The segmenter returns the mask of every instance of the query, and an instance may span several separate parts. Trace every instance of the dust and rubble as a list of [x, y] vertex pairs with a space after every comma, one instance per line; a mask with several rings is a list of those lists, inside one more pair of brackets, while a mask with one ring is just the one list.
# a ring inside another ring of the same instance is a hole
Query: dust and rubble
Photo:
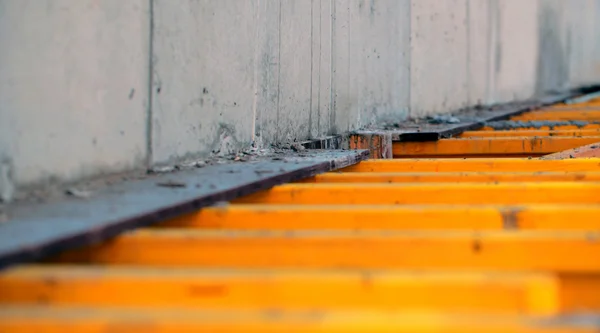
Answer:
[[425, 131], [435, 131], [453, 125], [458, 125], [472, 123], [483, 123], [488, 119], [498, 114], [499, 111], [514, 109], [525, 108], [531, 103], [508, 103], [499, 105], [485, 106], [476, 105], [476, 106], [454, 110], [452, 113], [432, 115], [418, 118], [411, 117], [394, 122], [388, 121], [376, 124], [371, 124], [360, 129], [361, 130], [394, 130], [418, 132]]
[[[47, 183], [41, 186], [14, 191], [12, 182], [1, 183], [0, 188], [7, 193], [1, 193], [0, 204], [8, 208], [0, 212], [0, 222], [7, 219], [7, 212], [11, 205], [25, 203], [48, 203], [68, 197], [80, 200], [87, 200], [104, 188], [128, 181], [157, 177], [156, 187], [169, 188], [185, 188], [189, 185], [168, 180], [157, 180], [166, 174], [218, 165], [223, 165], [235, 163], [252, 163], [268, 161], [280, 161], [284, 163], [296, 163], [303, 159], [317, 156], [318, 152], [314, 150], [305, 148], [302, 143], [295, 143], [281, 144], [262, 149], [255, 146], [229, 154], [214, 154], [208, 157], [200, 159], [187, 159], [175, 164], [158, 166], [148, 169], [102, 176], [76, 182], [64, 183]], [[1, 182], [9, 179], [10, 173], [4, 169], [6, 177], [0, 178]]]
[[147, 171], [150, 174], [164, 174], [183, 170], [187, 170], [209, 166], [236, 163], [244, 163], [271, 160], [280, 161], [285, 161], [290, 158], [307, 157], [311, 157], [310, 150], [306, 149], [302, 143], [295, 143], [272, 145], [271, 147], [262, 149], [253, 147], [233, 153], [225, 154], [214, 154], [208, 157], [200, 159], [190, 159], [182, 161], [176, 164], [164, 166], [156, 166]]

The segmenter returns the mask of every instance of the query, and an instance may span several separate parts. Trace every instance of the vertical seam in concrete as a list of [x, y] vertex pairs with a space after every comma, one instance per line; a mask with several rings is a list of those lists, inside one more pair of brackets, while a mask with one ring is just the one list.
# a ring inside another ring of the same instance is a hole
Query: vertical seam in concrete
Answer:
[[317, 132], [320, 137], [321, 133], [321, 121], [320, 123], [321, 117], [321, 75], [322, 69], [321, 71], [322, 59], [322, 50], [323, 46], [322, 41], [322, 15], [323, 9], [322, 4], [322, 0], [319, 0], [319, 52], [318, 75], [318, 83], [317, 88], [318, 86], [317, 99], [318, 103], [317, 108]]
[[153, 55], [154, 47], [154, 0], [149, 0], [149, 37], [148, 58], [149, 62], [148, 67], [148, 86], [147, 90], [148, 94], [148, 104], [146, 112], [146, 166], [148, 169], [152, 167], [153, 161], [153, 102], [154, 98], [153, 91], [154, 67]]
[[307, 131], [308, 129], [307, 138], [312, 139], [312, 124], [313, 102], [313, 85], [314, 83], [313, 78], [314, 60], [315, 62], [314, 55], [314, 8], [315, 0], [311, 0], [311, 33], [310, 43], [311, 47], [311, 54], [310, 61], [311, 59], [310, 80], [310, 98], [309, 115]]
[[335, 67], [335, 38], [336, 4], [335, 0], [330, 0], [331, 5], [330, 22], [331, 26], [330, 41], [330, 98], [330, 115], [329, 120], [330, 122], [328, 130], [329, 134], [333, 134], [331, 130], [335, 124], [335, 114], [336, 110], [335, 99]]
[[471, 75], [472, 74], [471, 69], [471, 54], [472, 50], [471, 48], [472, 44], [470, 32], [471, 32], [471, 20], [470, 1], [472, 0], [468, 0], [464, 3], [466, 3], [466, 36], [467, 45], [466, 62], [467, 87], [467, 105], [473, 105], [472, 96], [472, 84], [473, 86]]
[[407, 100], [408, 100], [407, 106], [408, 110], [407, 114], [407, 118], [411, 118], [412, 114], [412, 74], [413, 42], [412, 33], [413, 25], [412, 0], [409, 0], [408, 3], [408, 22], [408, 51], [407, 62], [408, 66], [407, 70], [408, 82], [408, 96]]
[[259, 54], [261, 46], [260, 34], [261, 24], [260, 20], [261, 2], [260, 0], [257, 0], [256, 13], [256, 22], [255, 45], [255, 55], [254, 62], [255, 60], [254, 73], [254, 93], [253, 108], [252, 121], [251, 136], [252, 144], [256, 146], [256, 126], [258, 114], [258, 96], [259, 90], [258, 83], [260, 60]]
[[282, 1], [284, 0], [279, 0], [279, 11], [278, 34], [278, 72], [277, 95], [276, 125], [275, 134], [275, 142], [279, 143], [279, 135], [280, 130], [279, 126], [280, 110], [280, 103], [281, 87], [280, 83], [281, 79], [281, 69], [282, 65], [281, 56], [281, 51], [282, 47], [281, 42], [282, 18]]
[[495, 0], [491, 0], [488, 4], [487, 11], [488, 21], [488, 35], [486, 49], [487, 49], [486, 64], [486, 103], [489, 104], [494, 102], [495, 81], [495, 75], [493, 75], [493, 65], [495, 62], [492, 58], [495, 58], [495, 49], [493, 50], [496, 44], [497, 24], [496, 22], [497, 18], [494, 14], [499, 9]]
[[[347, 47], [348, 51], [347, 68], [348, 77], [347, 78], [347, 97], [353, 96], [351, 94], [351, 65], [352, 61], [351, 42], [352, 37], [351, 34], [351, 25], [352, 21], [351, 12], [351, 5], [348, 0], [347, 15], [348, 19], [347, 26], [347, 32], [348, 36]], [[346, 124], [347, 128], [341, 130], [343, 131], [351, 129], [351, 124], [357, 122], [359, 117], [357, 113], [353, 119], [352, 119]], [[349, 110], [350, 113], [353, 110]], [[349, 106], [352, 108], [352, 105]], [[338, 128], [338, 132], [340, 131]], [[333, 133], [336, 134], [338, 133]]]

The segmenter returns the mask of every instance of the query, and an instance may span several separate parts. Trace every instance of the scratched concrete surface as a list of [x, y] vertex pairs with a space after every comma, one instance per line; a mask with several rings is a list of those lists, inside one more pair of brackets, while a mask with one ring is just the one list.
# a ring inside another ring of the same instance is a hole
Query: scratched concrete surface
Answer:
[[546, 91], [599, 83], [600, 75], [600, 0], [305, 0], [220, 0], [0, 0], [0, 198], [10, 199], [15, 188], [51, 182], [62, 182], [218, 154], [226, 154], [249, 146], [307, 140], [340, 133], [370, 125], [449, 111], [460, 107], [525, 99]]

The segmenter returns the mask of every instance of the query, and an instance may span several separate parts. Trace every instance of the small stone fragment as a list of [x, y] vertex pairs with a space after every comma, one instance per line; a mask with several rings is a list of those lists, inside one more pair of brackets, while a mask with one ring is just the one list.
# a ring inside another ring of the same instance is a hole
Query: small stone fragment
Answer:
[[300, 152], [306, 150], [306, 148], [300, 144], [296, 143], [291, 145], [291, 149], [296, 152]]
[[86, 199], [90, 197], [91, 196], [91, 192], [90, 191], [80, 190], [76, 188], [69, 188], [71, 189], [67, 189], [65, 193], [70, 196], [72, 196], [77, 198]]
[[173, 166], [166, 166], [162, 167], [154, 167], [149, 170], [149, 173], [159, 174], [164, 173], [169, 173], [175, 171], [176, 168]]

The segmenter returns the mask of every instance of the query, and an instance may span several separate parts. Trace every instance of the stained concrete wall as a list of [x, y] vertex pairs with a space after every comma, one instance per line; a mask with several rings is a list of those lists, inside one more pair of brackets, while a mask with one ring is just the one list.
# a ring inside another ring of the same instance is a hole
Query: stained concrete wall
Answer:
[[438, 113], [464, 107], [469, 103], [468, 46], [468, 0], [413, 0], [411, 6], [412, 13], [411, 18], [411, 74], [410, 88], [411, 94], [410, 109], [412, 117]]
[[526, 98], [548, 91], [600, 82], [600, 0], [201, 0], [0, 0], [0, 194], [16, 185], [71, 180], [214, 154], [226, 154], [248, 146], [305, 140], [340, 133], [373, 124], [450, 111], [469, 105], [494, 103]]
[[153, 7], [152, 96], [151, 158], [153, 162], [171, 161], [201, 152], [233, 149], [249, 142], [253, 131], [252, 126], [254, 114], [257, 31], [259, 16], [258, 1], [210, 1], [156, 0]]
[[104, 173], [122, 171], [145, 167], [147, 154], [147, 125], [149, 62], [149, 15], [148, 0], [0, 0], [0, 183], [5, 196], [10, 196], [9, 189], [13, 183], [22, 184], [79, 179]]

